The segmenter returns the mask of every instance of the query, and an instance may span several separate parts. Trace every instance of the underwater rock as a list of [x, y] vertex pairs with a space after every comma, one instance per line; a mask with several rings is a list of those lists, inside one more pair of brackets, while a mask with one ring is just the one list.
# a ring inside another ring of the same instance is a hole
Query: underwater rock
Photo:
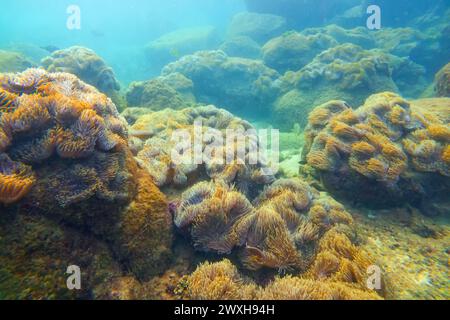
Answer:
[[35, 66], [35, 64], [22, 54], [17, 52], [11, 51], [0, 50], [0, 72], [21, 72], [27, 69]]
[[111, 68], [107, 66], [103, 59], [97, 55], [94, 51], [87, 48], [74, 46], [67, 49], [59, 50], [54, 52], [48, 57], [44, 58], [41, 62], [45, 69], [50, 72], [64, 72], [73, 74], [80, 78], [83, 81], [96, 87], [96, 88], [104, 93], [108, 93], [119, 90], [120, 86]]
[[418, 20], [424, 19], [423, 17], [438, 15], [443, 12], [448, 6], [447, 0], [438, 0], [420, 1], [417, 3], [412, 4], [410, 0], [399, 0], [395, 1], [387, 0], [364, 0], [362, 4], [363, 9], [371, 5], [376, 5], [380, 7], [382, 11], [383, 21], [383, 25], [387, 27], [394, 27], [406, 25], [413, 23]]
[[368, 98], [363, 106], [353, 111], [344, 101], [331, 101], [314, 109], [309, 116], [309, 121], [306, 131], [306, 143], [303, 151], [302, 160], [317, 170], [325, 187], [332, 193], [369, 206], [385, 207], [408, 203], [418, 206], [435, 197], [442, 197], [450, 191], [450, 164], [448, 156], [450, 134], [449, 127], [449, 99], [426, 99], [409, 102], [394, 93], [387, 92], [374, 95]]
[[339, 97], [354, 104], [361, 102], [370, 94], [386, 90], [397, 91], [397, 87], [392, 79], [388, 56], [375, 52], [365, 50], [358, 46], [350, 44], [345, 44], [334, 47], [323, 52], [314, 58], [312, 62], [296, 72], [289, 71], [281, 78], [284, 94], [275, 102], [273, 111], [276, 123], [289, 130], [295, 122], [303, 126], [307, 123], [305, 116], [314, 106]]
[[263, 59], [266, 65], [276, 70], [282, 74], [288, 70], [297, 71], [313, 60], [316, 55], [329, 48], [337, 45], [337, 42], [331, 37], [327, 35], [321, 34], [306, 36], [300, 33], [292, 31], [272, 39], [265, 44], [262, 49]]
[[145, 51], [146, 56], [149, 62], [150, 67], [152, 74], [159, 74], [162, 68], [169, 63], [177, 60], [181, 57], [185, 55], [191, 54], [197, 51], [206, 50], [211, 50], [215, 48], [219, 45], [221, 40], [218, 32], [214, 26], [205, 26], [203, 27], [183, 28], [163, 35], [157, 39], [152, 41], [146, 46]]
[[[158, 187], [167, 186], [185, 187], [191, 185], [203, 177], [235, 185], [242, 193], [255, 192], [265, 184], [273, 181], [273, 175], [268, 173], [268, 165], [260, 159], [256, 159], [255, 163], [239, 163], [238, 159], [229, 163], [225, 163], [225, 156], [232, 151], [236, 151], [236, 141], [231, 145], [225, 143], [212, 147], [210, 157], [203, 159], [201, 164], [197, 164], [191, 154], [185, 161], [175, 162], [172, 153], [180, 142], [173, 138], [174, 130], [181, 129], [191, 137], [186, 142], [193, 141], [195, 126], [197, 123], [202, 126], [198, 128], [203, 135], [199, 145], [203, 153], [210, 145], [208, 135], [217, 132], [225, 136], [227, 129], [240, 130], [244, 132], [255, 129], [247, 122], [234, 116], [229, 112], [211, 105], [184, 109], [178, 111], [167, 109], [157, 112], [149, 113], [139, 118], [131, 128], [132, 134], [143, 141], [142, 149], [138, 153], [137, 158], [143, 167], [149, 171]], [[248, 150], [245, 150], [244, 158], [248, 160], [250, 155]], [[187, 145], [185, 150], [190, 150], [193, 146]], [[227, 147], [234, 149], [228, 151]], [[191, 152], [185, 152], [188, 156]], [[246, 140], [253, 138], [249, 136]]]
[[104, 240], [124, 265], [135, 272], [138, 277], [144, 278], [161, 271], [164, 267], [159, 265], [165, 247], [169, 251], [171, 239], [170, 220], [165, 200], [145, 170], [139, 168], [127, 145], [127, 126], [125, 120], [121, 117], [112, 101], [93, 87], [82, 82], [73, 75], [65, 73], [49, 73], [41, 69], [29, 69], [21, 74], [0, 74], [0, 87], [3, 94], [2, 105], [9, 107], [1, 111], [0, 132], [1, 169], [0, 178], [8, 183], [2, 186], [0, 199], [3, 204], [16, 204], [2, 207], [13, 211], [15, 207], [25, 207], [34, 212], [69, 225]]
[[[39, 215], [30, 214], [24, 209], [19, 215], [7, 215], [4, 211], [0, 216], [0, 278], [0, 299], [33, 299], [37, 300], [72, 299], [96, 299], [103, 283], [107, 283], [122, 274], [119, 264], [115, 262], [106, 244], [92, 236]], [[66, 282], [69, 275], [65, 272], [70, 265], [75, 265], [81, 268], [81, 290], [68, 290]]]
[[448, 63], [436, 74], [434, 84], [434, 90], [436, 94], [436, 96], [441, 97], [450, 97], [450, 63]]
[[227, 109], [240, 115], [248, 115], [254, 117], [261, 114], [267, 110], [275, 99], [279, 90], [276, 79], [280, 76], [276, 71], [265, 66], [262, 61], [235, 57], [229, 57], [222, 51], [201, 51], [192, 55], [186, 56], [177, 61], [166, 66], [162, 72], [163, 77], [175, 72], [179, 72], [194, 82], [194, 92], [197, 101], [201, 103], [218, 105]]
[[218, 49], [225, 52], [228, 56], [233, 57], [238, 57], [252, 59], [256, 59], [260, 58], [261, 54], [261, 48], [259, 44], [248, 36], [236, 36], [226, 40]]
[[342, 44], [349, 43], [357, 45], [365, 49], [373, 49], [376, 45], [375, 40], [373, 36], [374, 32], [369, 32], [367, 28], [361, 27], [351, 28], [347, 29], [337, 25], [331, 24], [323, 27], [307, 28], [300, 33], [305, 36], [315, 36], [322, 35], [331, 37], [336, 40], [338, 44]]
[[281, 34], [287, 30], [286, 20], [282, 17], [270, 14], [263, 14], [244, 12], [242, 12], [237, 14], [233, 17], [228, 29], [228, 37], [231, 38], [238, 36], [245, 36], [249, 37], [260, 44], [265, 44], [268, 40]]
[[286, 18], [288, 23], [291, 28], [302, 29], [306, 27], [314, 27], [323, 25], [325, 23], [330, 21], [338, 15], [360, 3], [358, 0], [342, 0], [338, 1], [320, 0], [304, 0], [300, 1], [296, 0], [279, 0], [275, 1], [267, 0], [245, 0], [248, 11], [262, 13], [269, 13], [278, 15]]
[[[126, 99], [129, 107], [139, 107], [154, 111], [158, 111], [166, 108], [170, 108], [176, 110], [185, 108], [190, 106], [190, 103], [173, 87], [165, 82], [162, 76], [158, 78], [142, 82], [135, 82], [131, 83], [126, 93]], [[180, 74], [177, 75], [184, 78], [186, 82], [191, 84], [190, 89], [193, 89], [192, 82]], [[184, 90], [186, 90], [185, 86]]]
[[104, 60], [100, 57], [92, 50], [84, 47], [75, 46], [65, 49], [56, 51], [41, 61], [42, 66], [49, 72], [64, 72], [73, 74], [83, 81], [92, 85], [102, 92], [108, 95], [113, 101], [119, 109], [123, 109], [124, 105], [122, 100], [118, 92], [120, 89], [120, 85], [114, 74], [112, 68], [107, 65]]

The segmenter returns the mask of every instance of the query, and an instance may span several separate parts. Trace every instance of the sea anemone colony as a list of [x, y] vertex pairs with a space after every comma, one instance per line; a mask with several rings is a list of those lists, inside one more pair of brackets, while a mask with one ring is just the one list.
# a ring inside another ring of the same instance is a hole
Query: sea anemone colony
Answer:
[[428, 99], [409, 102], [395, 94], [386, 92], [369, 97], [363, 106], [355, 110], [351, 109], [346, 103], [339, 101], [332, 101], [318, 107], [310, 113], [308, 126], [306, 130], [307, 141], [303, 154], [303, 161], [317, 170], [325, 186], [334, 192], [369, 204], [386, 205], [407, 201], [413, 204], [419, 204], [427, 200], [428, 195], [448, 191], [449, 162], [447, 156], [450, 138], [448, 106], [448, 100]]
[[[26, 219], [30, 212], [38, 216], [39, 224], [49, 225], [53, 221], [63, 227], [68, 226], [102, 240], [118, 259], [119, 264], [129, 269], [139, 278], [146, 278], [160, 271], [169, 260], [171, 239], [171, 223], [165, 198], [155, 185], [147, 172], [138, 167], [127, 144], [127, 125], [110, 99], [74, 76], [66, 73], [51, 73], [38, 69], [29, 69], [21, 74], [1, 74], [0, 87], [3, 93], [2, 104], [10, 106], [1, 113], [0, 130], [0, 208], [5, 219], [15, 212], [20, 214], [14, 219]], [[3, 267], [8, 268], [11, 263], [20, 263], [13, 259], [7, 261]]]

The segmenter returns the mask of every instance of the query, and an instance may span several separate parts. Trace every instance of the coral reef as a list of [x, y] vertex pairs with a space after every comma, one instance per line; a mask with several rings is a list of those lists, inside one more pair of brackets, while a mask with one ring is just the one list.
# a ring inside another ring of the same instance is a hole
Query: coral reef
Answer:
[[398, 84], [405, 88], [414, 80], [419, 84], [424, 72], [418, 65], [418, 69], [411, 68], [411, 62], [405, 58], [401, 58], [375, 50], [365, 50], [358, 46], [351, 44], [342, 44], [327, 50], [315, 57], [312, 62], [296, 72], [287, 72], [282, 78], [284, 95], [278, 98], [274, 105], [274, 116], [279, 124], [288, 128], [296, 122], [303, 126], [306, 122], [305, 114], [315, 106], [330, 100], [341, 99], [352, 105], [361, 104], [368, 95], [388, 90], [398, 92]]
[[434, 86], [434, 90], [437, 96], [440, 97], [450, 97], [450, 63], [448, 63], [436, 74], [435, 79]]
[[17, 52], [11, 51], [0, 50], [0, 72], [20, 72], [35, 66], [35, 64], [22, 54]]
[[449, 143], [448, 116], [449, 99], [432, 100], [434, 99], [419, 100], [410, 103], [396, 94], [388, 92], [370, 96], [363, 106], [353, 111], [344, 101], [331, 101], [313, 110], [309, 116], [309, 123], [306, 130], [306, 144], [303, 150], [302, 160], [319, 171], [321, 180], [328, 189], [340, 195], [350, 197], [355, 201], [370, 205], [387, 206], [407, 201], [413, 204], [419, 204], [429, 197], [448, 192], [449, 184], [449, 163], [446, 155]]
[[337, 41], [328, 35], [320, 34], [305, 36], [299, 32], [291, 31], [272, 39], [265, 44], [262, 49], [263, 57], [265, 64], [281, 73], [283, 73], [289, 70], [296, 71], [300, 69], [313, 60], [316, 55], [329, 48], [337, 45]]
[[231, 57], [238, 57], [252, 59], [256, 59], [260, 58], [261, 54], [261, 48], [259, 44], [248, 36], [236, 36], [226, 40], [219, 48], [221, 50]]
[[197, 102], [216, 105], [226, 108], [232, 112], [254, 116], [268, 110], [272, 101], [274, 101], [279, 91], [277, 86], [276, 81], [279, 76], [277, 72], [265, 66], [261, 61], [235, 57], [229, 57], [222, 51], [203, 51], [183, 57], [179, 60], [164, 67], [162, 75], [167, 76], [175, 72], [179, 72], [194, 82], [194, 92]]
[[142, 279], [161, 271], [170, 251], [171, 235], [171, 226], [165, 198], [153, 183], [149, 174], [137, 165], [127, 145], [127, 129], [125, 120], [121, 117], [112, 101], [93, 87], [82, 82], [73, 75], [65, 73], [49, 73], [40, 69], [30, 69], [20, 74], [0, 74], [0, 85], [13, 106], [10, 111], [2, 112], [0, 121], [1, 157], [0, 175], [2, 182], [1, 194], [2, 210], [13, 211], [17, 208], [36, 213], [58, 222], [64, 223], [104, 240], [121, 262]]
[[42, 66], [49, 72], [64, 72], [73, 74], [83, 81], [92, 85], [102, 92], [108, 95], [118, 107], [119, 109], [123, 109], [123, 102], [118, 92], [120, 89], [120, 85], [114, 74], [112, 68], [107, 65], [104, 60], [100, 57], [92, 50], [84, 47], [75, 46], [65, 49], [56, 51], [41, 61]]
[[245, 36], [249, 37], [260, 44], [264, 44], [268, 40], [281, 34], [287, 30], [286, 20], [282, 17], [270, 14], [262, 14], [245, 12], [241, 12], [234, 16], [228, 28], [228, 37], [230, 38], [238, 36]]
[[[248, 160], [251, 155], [249, 150], [244, 151], [243, 158], [235, 156], [235, 152], [240, 151], [244, 145], [239, 146], [237, 138], [233, 140], [233, 144], [223, 142], [219, 145], [211, 145], [210, 136], [217, 132], [225, 136], [227, 129], [234, 129], [250, 133], [254, 128], [247, 122], [222, 109], [211, 106], [204, 106], [200, 107], [190, 108], [177, 111], [167, 109], [145, 115], [139, 118], [131, 128], [133, 136], [143, 141], [142, 148], [138, 151], [137, 158], [153, 177], [155, 182], [159, 186], [172, 186], [185, 187], [194, 183], [202, 177], [208, 177], [217, 181], [221, 180], [229, 184], [234, 184], [243, 193], [256, 192], [263, 185], [273, 180], [273, 175], [268, 172], [268, 164], [261, 159], [255, 159], [254, 163]], [[184, 153], [186, 159], [177, 162], [172, 156], [172, 152], [179, 147], [180, 142], [186, 145]], [[201, 148], [202, 153], [210, 150], [208, 158], [201, 158], [201, 163], [194, 161], [192, 148]], [[190, 137], [182, 137], [182, 141], [173, 138], [173, 131], [181, 128]], [[193, 142], [194, 134], [201, 134], [198, 147], [192, 146], [189, 142]], [[256, 144], [257, 135], [249, 135], [245, 140]], [[225, 162], [225, 156], [232, 154], [235, 161]], [[201, 130], [195, 133], [194, 130]], [[199, 127], [194, 126], [198, 123]]]
[[217, 47], [221, 40], [218, 32], [214, 26], [204, 26], [202, 27], [196, 27], [179, 29], [169, 33], [165, 34], [149, 43], [144, 50], [149, 63], [151, 73], [157, 75], [165, 65], [176, 60], [185, 55], [191, 54], [197, 51], [206, 50], [211, 50]]
[[[190, 106], [190, 102], [181, 95], [174, 87], [168, 84], [164, 77], [161, 77], [142, 82], [135, 82], [131, 83], [126, 93], [126, 99], [128, 107], [138, 107], [147, 109], [157, 111], [167, 108], [170, 108], [175, 110], [185, 108]], [[172, 78], [176, 76], [182, 79], [177, 80], [185, 81], [184, 86], [182, 89], [186, 95], [189, 89], [194, 89], [191, 81], [183, 76], [184, 75], [173, 73]], [[183, 85], [181, 82], [178, 84]]]

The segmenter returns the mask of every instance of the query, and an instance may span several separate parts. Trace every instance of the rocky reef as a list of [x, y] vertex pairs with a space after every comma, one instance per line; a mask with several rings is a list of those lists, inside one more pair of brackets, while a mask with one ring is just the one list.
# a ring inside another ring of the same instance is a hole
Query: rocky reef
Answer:
[[251, 59], [256, 59], [260, 58], [261, 54], [261, 48], [259, 44], [251, 38], [247, 36], [234, 36], [224, 42], [219, 48], [221, 50], [231, 57], [239, 57]]
[[287, 30], [286, 20], [280, 16], [269, 14], [260, 14], [256, 13], [242, 12], [234, 16], [228, 28], [228, 37], [231, 38], [238, 36], [246, 36], [263, 45], [268, 40], [281, 34]]
[[42, 59], [41, 64], [48, 72], [61, 72], [70, 73], [76, 76], [83, 81], [95, 87], [102, 92], [108, 95], [120, 109], [123, 108], [123, 104], [119, 95], [120, 85], [114, 74], [112, 68], [107, 65], [103, 59], [92, 50], [84, 47], [76, 46], [65, 49], [55, 51], [49, 56]]
[[287, 32], [280, 36], [272, 39], [265, 44], [262, 49], [263, 59], [266, 65], [276, 70], [282, 74], [288, 70], [297, 71], [313, 60], [316, 55], [328, 49], [337, 45], [336, 40], [330, 36], [322, 34], [319, 34], [306, 36], [293, 30], [292, 32]]
[[[277, 122], [287, 128], [292, 127], [293, 123], [299, 123], [304, 126], [306, 122], [305, 115], [315, 106], [334, 99], [342, 99], [353, 105], [361, 104], [368, 95], [386, 90], [398, 92], [400, 87], [410, 89], [408, 85], [414, 79], [415, 83], [419, 85], [424, 73], [423, 67], [413, 65], [407, 58], [401, 58], [375, 50], [365, 50], [358, 46], [351, 44], [343, 44], [324, 51], [317, 56], [308, 64], [296, 72], [288, 72], [281, 78], [284, 95], [281, 95], [275, 103], [273, 112]], [[424, 89], [420, 86], [419, 91]]]
[[201, 103], [217, 105], [240, 115], [245, 115], [254, 117], [268, 110], [278, 94], [277, 79], [279, 75], [276, 71], [265, 66], [261, 61], [235, 57], [229, 57], [224, 52], [220, 51], [202, 51], [184, 57], [179, 60], [164, 67], [162, 75], [167, 76], [172, 73], [177, 72], [182, 74], [193, 82], [194, 86], [194, 93], [197, 101]]
[[176, 110], [188, 107], [196, 101], [193, 92], [193, 82], [189, 79], [179, 73], [172, 73], [166, 76], [161, 76], [151, 80], [131, 83], [126, 93], [126, 100], [128, 107], [132, 107], [143, 108], [149, 110], [158, 111], [166, 108], [170, 108]]
[[[37, 242], [37, 256], [44, 255], [42, 263], [29, 271], [37, 273], [29, 278], [49, 277], [47, 281], [61, 282], [51, 274], [59, 265], [52, 266], [47, 275], [45, 262], [55, 255], [59, 258], [68, 257], [75, 264], [85, 265], [87, 269], [97, 270], [89, 263], [101, 263], [95, 259], [98, 249], [100, 255], [113, 256], [112, 266], [132, 272], [137, 278], [146, 279], [162, 271], [170, 260], [172, 236], [171, 231], [171, 221], [165, 198], [153, 182], [151, 176], [137, 165], [128, 146], [127, 125], [110, 99], [73, 75], [66, 73], [49, 73], [41, 69], [29, 69], [22, 74], [0, 74], [1, 105], [0, 138], [0, 210], [13, 220], [10, 227], [2, 227], [10, 238], [16, 230], [19, 237], [23, 232], [21, 221], [30, 222], [31, 231], [43, 229], [44, 234], [54, 225], [62, 231], [54, 237], [61, 244], [60, 251], [46, 253], [42, 251], [41, 242]], [[86, 257], [80, 254], [79, 259], [65, 251], [64, 240], [69, 244], [79, 238], [74, 244], [77, 250], [88, 250]], [[17, 246], [22, 250], [28, 250], [31, 239], [24, 238], [18, 240]], [[5, 268], [14, 273], [13, 265], [20, 262], [22, 256], [16, 255]], [[102, 244], [90, 247], [90, 238], [98, 239]], [[52, 238], [42, 238], [42, 246]], [[76, 234], [74, 239], [66, 239], [72, 233]], [[21, 227], [12, 232], [13, 226]], [[94, 253], [88, 258], [89, 249]], [[18, 286], [19, 293], [25, 288]], [[8, 245], [5, 250], [14, 250]]]
[[310, 114], [306, 133], [306, 145], [302, 154], [303, 161], [317, 170], [325, 187], [333, 193], [343, 196], [353, 201], [376, 206], [392, 206], [407, 202], [424, 208], [425, 212], [431, 198], [449, 193], [449, 160], [447, 156], [449, 145], [449, 99], [424, 99], [410, 102], [393, 93], [386, 92], [374, 95], [368, 98], [363, 106], [353, 111], [344, 101], [331, 101], [314, 109]]
[[17, 52], [11, 51], [0, 50], [0, 72], [20, 72], [25, 70], [28, 68], [35, 66], [35, 64], [22, 54]]

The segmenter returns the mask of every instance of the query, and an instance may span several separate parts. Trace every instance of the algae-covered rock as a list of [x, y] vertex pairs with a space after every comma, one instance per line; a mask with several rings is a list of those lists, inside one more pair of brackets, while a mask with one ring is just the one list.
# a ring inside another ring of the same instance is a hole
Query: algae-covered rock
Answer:
[[[131, 83], [126, 93], [126, 99], [129, 107], [140, 107], [155, 111], [161, 110], [167, 108], [176, 109], [174, 110], [186, 108], [195, 101], [188, 101], [190, 94], [187, 92], [192, 90], [192, 81], [179, 74], [178, 75], [184, 79], [186, 83], [171, 82], [172, 85], [168, 84], [163, 77], [156, 78], [151, 80], [140, 82], [135, 82]], [[184, 96], [173, 87], [175, 86], [180, 88], [183, 92]], [[171, 77], [173, 81], [177, 81], [174, 77], [176, 74], [172, 74]]]
[[436, 74], [434, 84], [434, 90], [436, 94], [436, 96], [441, 97], [450, 97], [450, 63], [448, 63]]
[[81, 80], [94, 86], [99, 90], [105, 93], [116, 91], [120, 89], [120, 85], [116, 78], [112, 69], [106, 65], [105, 61], [92, 50], [83, 47], [75, 46], [67, 49], [55, 51], [48, 57], [44, 58], [41, 62], [45, 69], [50, 72], [65, 72], [73, 74], [80, 78]]
[[214, 26], [204, 26], [203, 27], [183, 28], [163, 35], [157, 39], [152, 41], [146, 46], [145, 51], [147, 59], [153, 73], [158, 74], [163, 66], [178, 59], [183, 56], [189, 54], [202, 50], [210, 50], [216, 48], [220, 43], [220, 35]]
[[20, 53], [11, 51], [0, 50], [0, 72], [20, 72], [35, 66], [35, 64]]
[[166, 66], [162, 72], [162, 76], [168, 76], [172, 73], [177, 72], [182, 74], [191, 80], [194, 85], [194, 93], [197, 101], [201, 103], [218, 105], [238, 114], [256, 117], [261, 115], [270, 108], [270, 105], [276, 97], [278, 93], [277, 79], [279, 75], [276, 71], [265, 66], [261, 61], [235, 57], [229, 57], [222, 51], [201, 51], [192, 55], [186, 56], [177, 61]]
[[287, 30], [286, 20], [282, 17], [270, 14], [262, 14], [243, 12], [234, 16], [230, 24], [228, 31], [228, 37], [247, 36], [259, 43], [263, 44], [270, 39], [279, 35]]
[[[102, 285], [111, 281], [122, 274], [120, 266], [114, 259], [107, 245], [94, 237], [60, 223], [41, 216], [26, 213], [26, 206], [19, 215], [8, 215], [3, 211], [0, 217], [0, 299], [31, 299], [35, 300], [62, 299], [95, 299]], [[69, 266], [78, 266], [80, 270], [81, 290], [69, 290], [67, 283], [68, 278], [71, 274], [67, 272]]]
[[233, 57], [239, 57], [252, 59], [256, 59], [260, 58], [261, 54], [261, 48], [259, 44], [251, 38], [247, 36], [236, 36], [226, 40], [219, 48], [221, 50], [225, 52], [228, 56]]
[[289, 70], [293, 71], [297, 71], [310, 62], [316, 55], [329, 48], [337, 45], [337, 42], [331, 37], [327, 35], [321, 34], [306, 36], [297, 32], [288, 32], [267, 42], [262, 48], [263, 58], [265, 64], [281, 73], [283, 73]]
[[397, 87], [393, 80], [389, 57], [378, 52], [364, 50], [360, 47], [350, 44], [344, 44], [332, 48], [321, 53], [308, 64], [297, 72], [287, 72], [282, 78], [284, 89], [286, 93], [278, 98], [274, 105], [274, 115], [278, 124], [290, 130], [295, 122], [302, 126], [306, 124], [306, 115], [313, 107], [324, 102], [341, 97], [351, 104], [357, 104], [363, 102], [367, 95], [385, 90], [398, 91]]
[[360, 46], [366, 49], [373, 49], [376, 45], [375, 40], [373, 36], [373, 32], [369, 32], [366, 28], [362, 27], [358, 27], [351, 29], [347, 29], [334, 24], [330, 24], [322, 27], [308, 28], [302, 31], [301, 34], [308, 36], [321, 34], [329, 36], [335, 39], [339, 44], [350, 43]]

